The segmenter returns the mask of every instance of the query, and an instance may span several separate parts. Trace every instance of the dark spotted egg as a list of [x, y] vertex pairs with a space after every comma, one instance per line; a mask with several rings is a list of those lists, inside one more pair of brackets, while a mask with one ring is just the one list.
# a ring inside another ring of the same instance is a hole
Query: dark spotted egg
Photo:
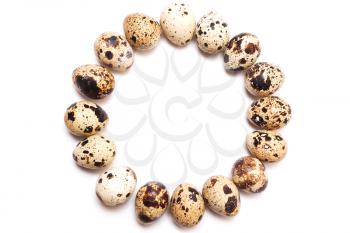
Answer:
[[113, 32], [105, 32], [98, 37], [95, 42], [94, 46], [96, 54], [101, 64], [114, 70], [121, 72], [125, 71], [133, 64], [134, 58], [133, 50], [124, 36], [118, 34]]
[[97, 134], [89, 137], [79, 142], [73, 152], [73, 158], [79, 166], [90, 169], [98, 169], [102, 168], [107, 167], [112, 163], [115, 157], [116, 151], [116, 146], [114, 142], [110, 139], [104, 136]]
[[233, 168], [232, 172], [233, 180], [237, 187], [247, 192], [256, 193], [263, 191], [266, 187], [268, 183], [267, 174], [266, 176], [265, 168], [262, 162], [256, 158], [251, 156], [247, 156], [239, 159], [235, 162]]
[[201, 17], [197, 23], [196, 30], [196, 34], [197, 44], [200, 50], [205, 53], [211, 54], [215, 54], [221, 52], [225, 47], [229, 39], [229, 34], [227, 26], [227, 22], [218, 14], [214, 12], [209, 12], [209, 13]]
[[274, 162], [282, 160], [285, 156], [287, 152], [287, 144], [285, 140], [276, 132], [272, 131], [258, 130], [260, 131], [255, 131], [247, 135], [246, 142], [247, 147], [252, 156], [254, 156], [262, 161], [270, 162]]
[[107, 170], [102, 173], [99, 177], [97, 181], [96, 188], [96, 193], [97, 197], [101, 200], [104, 205], [113, 207], [125, 203], [129, 199], [134, 191], [136, 184], [137, 180], [135, 172], [129, 167], [122, 166], [120, 167], [114, 167]]
[[79, 136], [90, 136], [95, 134], [100, 131], [105, 127], [108, 122], [108, 116], [106, 112], [98, 105], [92, 102], [88, 101], [81, 101], [75, 103], [68, 107], [65, 114], [64, 119], [65, 124], [72, 134]]
[[224, 58], [224, 66], [226, 70], [238, 71], [243, 70], [249, 67], [254, 64], [259, 56], [261, 51], [260, 44], [258, 39], [255, 35], [248, 33], [241, 33], [230, 40], [227, 44], [225, 49]]
[[76, 88], [81, 94], [86, 96], [92, 99], [99, 99], [103, 98], [112, 93], [114, 89], [115, 83], [113, 74], [110, 71], [103, 67], [98, 65], [84, 65], [75, 69], [73, 73], [72, 78], [74, 84]]
[[166, 211], [168, 207], [169, 201], [169, 196], [168, 192], [166, 188], [162, 183], [158, 182], [149, 182], [142, 186], [138, 191], [136, 195], [135, 202], [135, 206], [136, 214], [138, 219], [141, 223], [146, 224], [150, 223], [156, 220], [162, 216]]
[[177, 224], [184, 227], [192, 227], [199, 223], [203, 215], [205, 210], [205, 206], [203, 198], [201, 194], [197, 191], [193, 185], [186, 183], [178, 186], [174, 191], [171, 199], [170, 206], [170, 211], [172, 216]]
[[161, 28], [159, 23], [154, 19], [144, 14], [139, 13], [135, 13], [127, 16], [124, 20], [124, 25], [123, 23], [124, 28], [125, 36], [131, 46], [137, 49], [145, 50], [154, 48], [158, 43], [160, 39], [161, 33]]
[[255, 125], [263, 129], [270, 130], [278, 129], [283, 127], [290, 121], [291, 117], [291, 110], [290, 106], [287, 102], [280, 98], [276, 96], [267, 96], [269, 97], [264, 97], [257, 100], [252, 103], [248, 110], [247, 116], [250, 121]]
[[262, 97], [268, 96], [272, 94], [277, 91], [282, 84], [284, 80], [284, 75], [280, 68], [272, 64], [264, 62], [260, 62], [253, 65], [246, 70], [245, 77], [245, 86], [249, 93], [255, 96]]
[[223, 176], [212, 176], [204, 184], [202, 193], [205, 202], [210, 209], [216, 213], [223, 216], [235, 216], [239, 212], [240, 208], [240, 195], [238, 190], [235, 184], [229, 179]]

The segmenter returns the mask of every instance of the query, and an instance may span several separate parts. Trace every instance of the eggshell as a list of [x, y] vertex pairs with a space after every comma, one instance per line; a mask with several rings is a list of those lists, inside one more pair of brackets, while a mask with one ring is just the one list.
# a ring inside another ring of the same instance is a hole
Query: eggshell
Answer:
[[115, 157], [116, 151], [116, 146], [114, 142], [110, 139], [104, 136], [97, 134], [88, 137], [80, 142], [79, 142], [73, 152], [73, 158], [79, 166], [90, 169], [98, 169], [102, 168], [107, 167], [112, 163]]
[[94, 49], [95, 47], [95, 52], [101, 64], [107, 67], [122, 73], [132, 66], [134, 59], [134, 54], [132, 49], [130, 45], [123, 35], [120, 35], [114, 32], [105, 32], [98, 37], [95, 42]]
[[234, 183], [229, 179], [223, 176], [212, 176], [204, 184], [202, 193], [204, 198], [205, 202], [210, 209], [216, 213], [223, 216], [236, 216], [240, 209], [240, 195], [238, 190]]
[[166, 211], [168, 207], [169, 201], [169, 196], [168, 192], [166, 188], [161, 182], [149, 182], [141, 187], [138, 191], [135, 200], [135, 204], [136, 214], [139, 220], [143, 224], [147, 224], [153, 222], [162, 216]]
[[215, 54], [221, 52], [225, 47], [229, 39], [229, 33], [227, 27], [227, 22], [218, 14], [214, 12], [210, 12], [203, 16], [198, 22], [196, 28], [196, 34], [197, 44], [200, 50], [208, 54]]
[[236, 185], [239, 188], [246, 192], [255, 193], [262, 192], [266, 187], [268, 183], [268, 179], [265, 170], [265, 168], [262, 162], [256, 158], [251, 156], [247, 156], [239, 159], [235, 162], [233, 168], [232, 173], [233, 177], [233, 181]]
[[160, 39], [161, 33], [161, 28], [158, 22], [154, 19], [144, 14], [139, 13], [135, 13], [127, 16], [124, 21], [124, 28], [125, 36], [131, 46], [137, 49], [145, 50], [154, 48], [158, 43]]
[[195, 16], [193, 12], [187, 4], [175, 2], [167, 6], [162, 12], [160, 18], [160, 23], [164, 34], [167, 39], [175, 45], [180, 46], [184, 46], [191, 41], [195, 31], [196, 25]]
[[105, 127], [108, 122], [108, 116], [106, 112], [98, 105], [92, 102], [83, 100], [85, 101], [80, 101], [75, 103], [68, 107], [64, 116], [64, 121], [66, 126], [70, 131], [73, 134], [77, 136], [90, 136], [95, 134], [101, 131]]
[[107, 170], [100, 175], [97, 182], [96, 187], [96, 194], [99, 199], [107, 206], [116, 206], [125, 203], [129, 199], [135, 188], [137, 180], [135, 173], [131, 168], [122, 166], [123, 167], [114, 167]]
[[172, 216], [177, 224], [184, 227], [192, 227], [199, 223], [203, 215], [205, 210], [205, 206], [204, 201], [201, 194], [195, 189], [193, 185], [186, 183], [178, 186], [173, 193], [170, 205], [170, 209]]

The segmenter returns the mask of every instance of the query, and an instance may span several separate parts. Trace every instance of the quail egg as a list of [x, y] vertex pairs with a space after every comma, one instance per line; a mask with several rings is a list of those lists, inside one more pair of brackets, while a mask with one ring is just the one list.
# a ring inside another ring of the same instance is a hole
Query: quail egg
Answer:
[[255, 96], [262, 97], [268, 96], [272, 94], [277, 91], [282, 84], [284, 80], [284, 75], [281, 70], [281, 69], [274, 65], [265, 62], [261, 62], [253, 65], [246, 70], [245, 77], [245, 86], [249, 93]]
[[205, 202], [210, 209], [216, 213], [223, 216], [235, 216], [239, 212], [240, 206], [240, 195], [238, 190], [234, 183], [229, 179], [225, 177], [221, 176], [212, 176], [204, 183], [202, 194]]
[[116, 146], [114, 142], [110, 139], [101, 135], [97, 134], [88, 137], [80, 142], [78, 144], [73, 152], [73, 158], [79, 166], [90, 169], [97, 169], [107, 167], [112, 163], [116, 153]]
[[205, 206], [204, 201], [201, 194], [195, 189], [193, 185], [185, 183], [178, 186], [173, 193], [170, 204], [170, 210], [173, 217], [177, 224], [184, 227], [192, 227], [199, 223], [203, 215], [205, 210]]
[[95, 48], [95, 52], [101, 64], [117, 71], [122, 72], [126, 71], [133, 64], [134, 58], [133, 50], [124, 36], [118, 34], [113, 32], [107, 32], [102, 34], [96, 39], [94, 47]]
[[160, 19], [160, 23], [164, 34], [169, 41], [178, 46], [184, 46], [191, 41], [195, 31], [196, 26], [195, 17], [193, 12], [188, 5], [183, 3], [175, 2], [166, 7], [161, 14]]
[[285, 156], [287, 152], [287, 143], [278, 133], [273, 131], [269, 131], [259, 130], [260, 131], [255, 131], [247, 135], [246, 142], [247, 147], [250, 153], [257, 158], [262, 161], [270, 162], [274, 162], [282, 160]]
[[166, 212], [169, 202], [169, 196], [168, 192], [166, 188], [162, 183], [158, 182], [149, 182], [141, 187], [136, 194], [135, 203], [136, 214], [140, 222], [144, 224], [150, 223], [156, 220], [162, 216]]
[[265, 168], [262, 162], [256, 158], [251, 156], [247, 156], [237, 160], [234, 164], [232, 173], [233, 177], [233, 181], [237, 187], [247, 192], [256, 193], [263, 191], [266, 187], [268, 183], [267, 176], [265, 172]]
[[90, 136], [95, 134], [100, 131], [105, 127], [108, 122], [108, 116], [106, 112], [98, 105], [92, 102], [88, 101], [81, 101], [75, 103], [68, 107], [65, 114], [64, 118], [65, 126], [69, 129], [71, 133], [77, 136]]
[[215, 54], [222, 51], [225, 47], [225, 46], [229, 39], [229, 33], [227, 27], [227, 23], [221, 16], [214, 12], [210, 12], [203, 16], [198, 22], [196, 28], [196, 34], [197, 44], [200, 50], [208, 54]]
[[264, 97], [257, 100], [252, 103], [248, 110], [248, 119], [255, 125], [263, 129], [270, 130], [278, 129], [283, 127], [290, 121], [291, 117], [291, 109], [288, 103], [276, 96], [267, 96], [269, 97]]
[[145, 50], [154, 48], [158, 43], [160, 39], [161, 32], [161, 28], [158, 22], [154, 19], [146, 15], [139, 13], [135, 13], [127, 16], [124, 20], [124, 30], [127, 41], [129, 42], [131, 46], [137, 49]]
[[258, 39], [255, 35], [248, 33], [241, 33], [230, 40], [227, 44], [225, 49], [224, 58], [224, 66], [226, 70], [230, 70], [235, 71], [243, 70], [249, 67], [255, 63], [261, 52], [260, 43]]
[[117, 167], [111, 168], [102, 173], [99, 177], [96, 186], [96, 194], [99, 199], [107, 206], [116, 206], [126, 202], [134, 191], [136, 185], [137, 179], [135, 173], [131, 168], [122, 166], [123, 167]]
[[81, 94], [86, 96], [92, 99], [101, 99], [111, 94], [115, 86], [115, 82], [113, 74], [107, 69], [101, 66], [97, 65], [84, 65], [75, 69], [73, 73], [72, 78], [74, 84], [76, 88]]

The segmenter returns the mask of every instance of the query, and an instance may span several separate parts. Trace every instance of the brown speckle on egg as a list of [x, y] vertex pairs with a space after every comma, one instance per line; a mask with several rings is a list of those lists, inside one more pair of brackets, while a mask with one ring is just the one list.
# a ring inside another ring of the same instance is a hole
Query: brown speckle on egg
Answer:
[[173, 193], [170, 204], [170, 211], [176, 223], [181, 226], [188, 227], [192, 227], [199, 223], [200, 219], [201, 220], [205, 210], [204, 200], [201, 194], [190, 184], [182, 184], [177, 187]]
[[269, 97], [264, 97], [257, 100], [252, 103], [247, 112], [247, 116], [250, 122], [255, 125], [262, 129], [271, 130], [282, 128], [284, 126], [290, 121], [291, 117], [291, 109], [288, 103], [282, 99], [276, 96], [267, 96]]
[[141, 187], [138, 191], [136, 195], [135, 202], [135, 206], [136, 214], [140, 222], [144, 224], [150, 223], [161, 217], [167, 209], [169, 202], [169, 196], [168, 192], [166, 188], [162, 183], [158, 182], [149, 182]]
[[248, 33], [242, 33], [232, 38], [227, 44], [224, 55], [224, 60], [225, 64], [224, 65], [226, 70], [238, 71], [243, 70], [251, 66], [255, 63], [261, 52], [260, 43], [258, 39], [255, 35]]
[[126, 38], [132, 47], [145, 50], [154, 48], [158, 43], [160, 39], [161, 31], [160, 25], [157, 21], [146, 15], [139, 13], [135, 13], [127, 16], [124, 20], [124, 30]]
[[[127, 70], [132, 65], [134, 60], [133, 51], [131, 47], [125, 37], [114, 32], [105, 32], [99, 36], [96, 40], [94, 45], [97, 56], [101, 64], [119, 72], [123, 72]], [[120, 54], [125, 54], [126, 52], [127, 56], [125, 57]]]
[[196, 29], [196, 34], [197, 44], [200, 50], [208, 54], [215, 54], [221, 52], [229, 40], [229, 35], [227, 27], [226, 29], [227, 24], [222, 17], [218, 14], [214, 12], [209, 12], [209, 13], [201, 17], [197, 24]]
[[263, 191], [266, 187], [268, 183], [267, 176], [265, 172], [265, 168], [262, 162], [256, 158], [251, 156], [247, 156], [241, 158], [236, 161], [233, 167], [232, 173], [233, 181], [237, 187], [247, 192], [257, 193]]
[[101, 107], [94, 103], [89, 101], [82, 101], [75, 103], [69, 107], [66, 111], [64, 118], [65, 123], [67, 127], [71, 133], [77, 136], [90, 136], [96, 134], [100, 130], [104, 128], [108, 122], [108, 115]]
[[287, 152], [287, 144], [285, 140], [276, 132], [272, 131], [258, 130], [260, 131], [255, 131], [247, 135], [246, 142], [247, 147], [252, 156], [254, 156], [262, 161], [270, 162], [274, 162], [282, 160], [285, 156]]
[[277, 91], [282, 84], [284, 80], [284, 75], [281, 70], [281, 69], [274, 65], [264, 62], [260, 62], [255, 64], [246, 70], [245, 79], [245, 86], [249, 93], [255, 96], [264, 97], [272, 94]]
[[105, 68], [98, 65], [84, 65], [75, 69], [73, 73], [72, 78], [74, 84], [77, 90], [82, 94], [92, 99], [99, 99], [103, 98], [112, 93], [114, 89], [115, 83], [113, 74]]
[[206, 201], [207, 206], [213, 211], [218, 214], [224, 216], [235, 216], [239, 212], [240, 206], [240, 195], [238, 190], [235, 184], [229, 179], [225, 177], [221, 176], [213, 176], [208, 179], [205, 183], [202, 191], [203, 197]]
[[[110, 165], [114, 158], [114, 154], [116, 150], [116, 147], [114, 143], [107, 143], [106, 138], [100, 135], [96, 134], [88, 137], [79, 143], [76, 147], [73, 152], [77, 165], [85, 168], [92, 169], [98, 169], [102, 167], [106, 167]], [[106, 177], [110, 179], [110, 175]]]

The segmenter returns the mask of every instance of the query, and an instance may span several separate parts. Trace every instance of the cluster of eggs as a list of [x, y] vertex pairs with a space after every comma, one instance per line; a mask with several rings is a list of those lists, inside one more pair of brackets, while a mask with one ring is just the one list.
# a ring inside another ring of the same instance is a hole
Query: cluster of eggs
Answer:
[[[213, 12], [206, 14], [196, 22], [194, 14], [187, 4], [175, 2], [165, 8], [160, 17], [160, 22], [144, 14], [138, 13], [128, 15], [124, 21], [124, 30], [125, 36], [112, 32], [103, 33], [97, 39], [94, 46], [96, 55], [102, 65], [83, 65], [74, 70], [72, 77], [73, 82], [78, 92], [91, 99], [101, 99], [111, 94], [115, 86], [115, 80], [112, 71], [123, 72], [133, 65], [134, 57], [134, 50], [146, 50], [154, 48], [161, 38], [161, 32], [173, 44], [181, 47], [187, 45], [195, 36], [198, 47], [203, 53], [210, 54], [223, 53], [224, 66], [226, 70], [236, 71], [245, 70], [245, 85], [248, 92], [260, 98], [252, 103], [248, 110], [247, 116], [251, 123], [260, 129], [247, 135], [246, 144], [251, 155], [240, 158], [234, 163], [232, 171], [232, 178], [227, 178], [223, 176], [212, 176], [205, 182], [201, 193], [191, 184], [187, 183], [181, 184], [176, 188], [170, 199], [168, 190], [162, 183], [154, 181], [149, 182], [139, 188], [135, 198], [135, 209], [138, 220], [142, 223], [151, 223], [163, 215], [169, 207], [171, 213], [176, 223], [182, 226], [189, 227], [196, 225], [202, 218], [206, 206], [214, 212], [223, 216], [234, 216], [240, 211], [240, 196], [239, 189], [251, 193], [261, 192], [266, 188], [268, 181], [263, 162], [275, 162], [284, 158], [287, 150], [286, 141], [275, 131], [287, 124], [291, 117], [291, 108], [285, 101], [276, 96], [271, 96], [283, 83], [284, 75], [278, 66], [264, 62], [256, 63], [261, 51], [259, 39], [254, 35], [249, 33], [242, 33], [229, 40], [228, 24], [221, 16]], [[98, 177], [96, 185], [96, 193], [99, 199], [107, 206], [116, 206], [126, 202], [134, 192], [137, 181], [135, 172], [128, 166], [110, 167], [116, 155], [116, 146], [112, 139], [99, 134], [107, 125], [109, 119], [107, 113], [98, 105], [90, 101], [84, 100], [73, 104], [66, 110], [64, 121], [71, 133], [84, 138], [76, 147], [73, 152], [73, 158], [78, 165], [87, 169], [107, 169]]]

